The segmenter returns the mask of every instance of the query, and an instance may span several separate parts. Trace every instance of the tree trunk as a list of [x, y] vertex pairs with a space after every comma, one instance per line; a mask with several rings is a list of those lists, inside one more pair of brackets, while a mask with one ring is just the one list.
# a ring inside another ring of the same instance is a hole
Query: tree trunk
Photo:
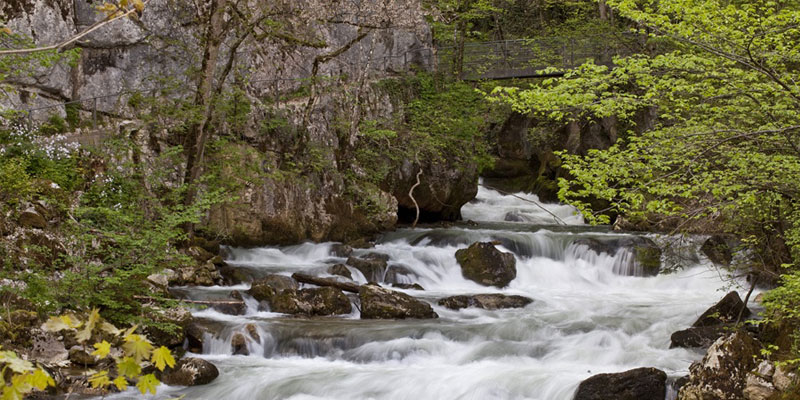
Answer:
[[198, 76], [197, 91], [195, 99], [195, 105], [202, 110], [200, 121], [191, 126], [186, 142], [185, 148], [187, 159], [184, 183], [188, 185], [185, 200], [186, 205], [193, 204], [198, 189], [193, 186], [201, 175], [204, 150], [208, 137], [208, 127], [213, 109], [215, 74], [219, 58], [221, 44], [225, 35], [224, 18], [227, 6], [227, 0], [213, 0], [210, 7], [208, 24], [205, 34], [205, 45], [200, 75]]

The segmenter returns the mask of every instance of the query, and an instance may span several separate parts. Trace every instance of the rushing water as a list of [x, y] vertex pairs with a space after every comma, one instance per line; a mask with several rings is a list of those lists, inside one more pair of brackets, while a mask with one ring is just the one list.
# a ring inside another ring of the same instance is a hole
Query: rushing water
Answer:
[[[725, 281], [704, 261], [674, 273], [648, 277], [622, 276], [619, 266], [626, 263], [627, 253], [597, 255], [584, 246], [572, 245], [575, 238], [619, 236], [606, 230], [585, 226], [571, 207], [554, 205], [539, 206], [534, 195], [505, 196], [482, 187], [476, 200], [462, 208], [463, 217], [479, 223], [449, 228], [402, 230], [385, 234], [374, 249], [356, 250], [355, 255], [376, 252], [390, 255], [390, 269], [402, 266], [394, 276], [396, 282], [418, 282], [426, 291], [408, 290], [403, 291], [433, 304], [439, 320], [361, 321], [357, 310], [343, 317], [305, 319], [258, 311], [252, 301], [245, 316], [230, 316], [211, 310], [195, 311], [195, 316], [217, 327], [216, 335], [206, 339], [202, 356], [220, 367], [221, 376], [209, 385], [186, 388], [160, 386], [159, 399], [185, 394], [187, 399], [571, 399], [579, 383], [593, 374], [620, 371], [646, 366], [665, 370], [672, 379], [686, 374], [689, 364], [702, 354], [687, 349], [669, 349], [671, 332], [688, 327], [706, 308], [721, 298]], [[228, 264], [262, 274], [270, 272], [290, 274], [299, 270], [323, 275], [327, 266], [345, 261], [332, 255], [330, 242], [278, 248], [232, 249]], [[516, 253], [518, 275], [506, 289], [486, 288], [463, 278], [453, 252], [479, 240], [499, 240], [499, 249]], [[525, 308], [493, 311], [471, 308], [454, 311], [435, 305], [437, 299], [450, 295], [494, 292], [527, 296], [535, 300]], [[248, 343], [249, 356], [232, 355], [231, 338], [237, 332], [244, 332], [247, 323], [256, 325], [261, 341]], [[219, 296], [233, 289], [246, 290], [248, 285], [233, 287], [193, 288], [185, 291], [195, 298]], [[357, 281], [367, 282], [357, 270], [351, 269]]]

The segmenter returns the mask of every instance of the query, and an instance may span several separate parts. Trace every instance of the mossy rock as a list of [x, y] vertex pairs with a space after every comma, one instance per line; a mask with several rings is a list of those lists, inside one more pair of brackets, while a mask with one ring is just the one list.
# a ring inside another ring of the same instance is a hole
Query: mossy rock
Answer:
[[456, 251], [455, 255], [457, 260], [461, 267], [463, 276], [468, 279], [485, 286], [506, 287], [516, 276], [516, 261], [513, 254], [501, 252], [495, 248], [494, 244], [487, 242], [476, 242], [467, 248]]
[[350, 302], [346, 295], [340, 290], [330, 287], [317, 288], [296, 290], [285, 290], [272, 297], [269, 302], [271, 311], [276, 312], [296, 315], [315, 316], [321, 316], [347, 314], [353, 310]]
[[424, 319], [439, 318], [430, 305], [406, 294], [383, 288], [377, 285], [367, 284], [360, 287], [359, 292], [359, 296], [361, 303], [361, 319], [405, 319], [409, 318]]

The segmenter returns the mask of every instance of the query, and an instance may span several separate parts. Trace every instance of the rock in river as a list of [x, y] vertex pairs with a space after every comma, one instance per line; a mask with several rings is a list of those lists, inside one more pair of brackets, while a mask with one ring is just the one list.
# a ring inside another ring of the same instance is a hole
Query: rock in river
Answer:
[[414, 318], [423, 319], [438, 318], [438, 316], [429, 304], [416, 299], [406, 294], [383, 288], [377, 285], [367, 284], [360, 287], [359, 294], [361, 305], [361, 319], [399, 319]]
[[456, 251], [455, 255], [457, 260], [461, 267], [464, 277], [485, 286], [506, 287], [516, 276], [516, 263], [514, 255], [510, 253], [505, 253], [497, 250], [493, 244], [488, 242], [476, 242], [467, 248]]

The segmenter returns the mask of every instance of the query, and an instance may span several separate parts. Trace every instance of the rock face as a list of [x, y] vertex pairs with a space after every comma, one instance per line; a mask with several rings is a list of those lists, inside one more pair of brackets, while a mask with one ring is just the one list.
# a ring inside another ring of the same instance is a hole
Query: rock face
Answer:
[[709, 399], [722, 400], [742, 399], [744, 396], [743, 392], [746, 386], [746, 378], [748, 373], [758, 365], [761, 345], [744, 331], [738, 331], [718, 339], [713, 343], [702, 360], [691, 365], [689, 382], [680, 389], [679, 398], [683, 400], [705, 400]]
[[464, 277], [485, 286], [506, 287], [516, 276], [516, 261], [513, 254], [500, 252], [492, 243], [484, 242], [477, 242], [467, 248], [456, 251], [455, 256], [462, 269], [462, 273]]
[[639, 276], [654, 276], [658, 274], [661, 268], [661, 259], [662, 251], [654, 241], [648, 238], [639, 236], [634, 236], [610, 240], [601, 240], [593, 238], [581, 238], [574, 241], [572, 245], [584, 245], [597, 254], [604, 253], [614, 256], [620, 251], [629, 251], [632, 255], [627, 265], [622, 265], [619, 269], [615, 269], [615, 273], [626, 275]]
[[581, 382], [573, 400], [607, 400], [611, 399], [618, 400], [664, 400], [666, 393], [666, 372], [653, 368], [638, 368], [624, 372], [595, 375]]
[[476, 295], [467, 295], [453, 296], [439, 300], [438, 304], [451, 309], [458, 310], [463, 308], [474, 307], [490, 310], [509, 308], [521, 308], [530, 304], [533, 300], [524, 296], [496, 294], [480, 294]]
[[460, 220], [461, 216], [460, 210], [463, 205], [470, 201], [477, 195], [478, 171], [476, 165], [456, 160], [458, 168], [453, 168], [448, 165], [437, 162], [424, 163], [420, 165], [409, 160], [405, 160], [398, 169], [391, 174], [382, 186], [384, 190], [391, 193], [398, 201], [398, 217], [401, 221], [412, 222], [416, 215], [416, 208], [409, 194], [410, 189], [416, 182], [417, 171], [423, 170], [420, 179], [420, 185], [414, 189], [413, 195], [420, 209], [420, 222], [430, 222], [443, 220], [448, 221]]
[[403, 319], [412, 318], [423, 319], [438, 318], [438, 316], [429, 304], [416, 299], [406, 294], [382, 288], [380, 286], [368, 284], [369, 285], [362, 285], [359, 291], [359, 296], [361, 304], [361, 319]]
[[219, 376], [219, 371], [213, 364], [205, 360], [197, 358], [185, 358], [178, 361], [174, 368], [167, 368], [161, 375], [160, 380], [164, 383], [169, 385], [190, 386], [202, 385], [210, 383]]
[[[384, 191], [375, 187], [354, 196], [345, 174], [352, 176], [352, 152], [358, 141], [358, 129], [340, 129], [331, 121], [348, 121], [356, 114], [363, 120], [390, 120], [399, 115], [387, 92], [366, 84], [355, 109], [350, 90], [358, 77], [386, 78], [411, 69], [430, 70], [433, 65], [431, 32], [420, 0], [343, 3], [320, 0], [283, 3], [279, 12], [268, 8], [279, 6], [264, 1], [250, 5], [280, 16], [281, 22], [293, 27], [292, 37], [312, 38], [322, 45], [298, 45], [296, 40], [248, 40], [238, 48], [234, 68], [248, 71], [249, 84], [236, 85], [243, 90], [250, 115], [236, 115], [237, 123], [223, 122], [218, 129], [234, 135], [247, 145], [232, 144], [222, 152], [208, 155], [214, 165], [223, 165], [220, 178], [244, 183], [236, 194], [238, 200], [214, 206], [197, 228], [213, 237], [227, 237], [229, 243], [240, 245], [286, 244], [306, 240], [349, 240], [394, 226], [397, 218], [398, 198], [407, 180], [392, 181]], [[170, 95], [190, 97], [196, 88], [190, 71], [199, 69], [203, 51], [205, 10], [196, 3], [150, 0], [137, 22], [121, 19], [99, 29], [74, 44], [82, 50], [75, 65], [61, 64], [36, 70], [18, 80], [19, 89], [0, 105], [26, 109], [74, 100], [101, 97], [94, 103], [82, 102], [82, 115], [95, 104], [100, 115], [136, 116], [129, 95], [115, 97], [115, 93], [137, 91], [148, 93], [154, 88], [153, 78], [169, 80], [177, 90]], [[90, 0], [17, 0], [0, 3], [0, 18], [14, 33], [30, 37], [36, 45], [52, 45], [72, 36], [97, 22], [101, 17]], [[474, 166], [463, 172], [458, 159], [443, 164], [423, 167], [431, 182], [419, 190], [422, 200], [428, 187], [433, 190], [424, 207], [446, 218], [458, 218], [459, 203], [470, 200], [478, 182]], [[347, 44], [349, 48], [328, 62], [319, 63], [316, 98], [308, 98], [308, 84], [314, 60], [343, 48]], [[381, 27], [369, 30], [360, 41], [351, 43], [361, 32], [359, 25]], [[51, 115], [50, 111], [31, 113], [35, 120], [45, 120]], [[222, 47], [229, 51], [236, 35], [224, 37]], [[220, 54], [219, 70], [223, 70], [228, 54]], [[290, 155], [314, 153], [302, 162]], [[65, 117], [64, 107], [56, 107], [51, 111]], [[172, 137], [164, 142], [173, 144], [184, 139]], [[451, 204], [445, 211], [440, 203]], [[308, 142], [298, 143], [301, 136]], [[472, 182], [468, 186], [456, 182]]]

